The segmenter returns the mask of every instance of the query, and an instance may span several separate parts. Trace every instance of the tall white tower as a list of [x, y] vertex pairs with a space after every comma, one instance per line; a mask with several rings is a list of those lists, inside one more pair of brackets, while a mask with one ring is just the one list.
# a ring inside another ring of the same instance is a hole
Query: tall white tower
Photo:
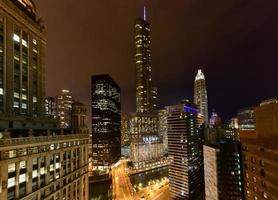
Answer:
[[194, 103], [199, 106], [200, 112], [200, 113], [204, 115], [204, 121], [207, 126], [208, 122], [208, 102], [206, 84], [205, 77], [201, 69], [199, 69], [195, 78], [194, 91]]

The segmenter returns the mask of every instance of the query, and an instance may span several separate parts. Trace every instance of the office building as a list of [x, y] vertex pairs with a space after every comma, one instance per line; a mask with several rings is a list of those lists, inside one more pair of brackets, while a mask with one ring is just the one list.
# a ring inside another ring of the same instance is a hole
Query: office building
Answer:
[[230, 140], [223, 140], [212, 144], [204, 145], [204, 159], [205, 191], [207, 200], [243, 200], [243, 194], [244, 196], [243, 187], [243, 180], [241, 150], [241, 146], [239, 142], [235, 142]]
[[56, 109], [57, 119], [59, 120], [60, 124], [60, 128], [69, 128], [70, 126], [71, 116], [71, 112], [72, 104], [74, 101], [74, 100], [69, 90], [67, 90], [63, 89], [61, 94], [56, 96]]
[[247, 135], [246, 131], [240, 131], [240, 139], [242, 144], [243, 154], [244, 178], [244, 185], [245, 199], [248, 200], [276, 200], [278, 196], [278, 176], [277, 178], [278, 170], [277, 164], [278, 152], [277, 144], [278, 138], [278, 101], [274, 99], [270, 101], [270, 100], [262, 102], [260, 106], [256, 107], [254, 112], [255, 116], [255, 129], [250, 134], [250, 130]]
[[87, 175], [88, 163], [88, 134], [77, 133], [70, 129], [57, 129], [56, 121], [45, 116], [44, 106], [45, 76], [45, 68], [44, 66], [46, 41], [44, 31], [44, 27], [40, 20], [37, 20], [35, 4], [30, 0], [2, 0], [0, 6], [0, 103], [0, 191], [0, 199], [6, 200], [19, 199], [78, 199], [83, 200], [88, 199], [88, 179]]
[[187, 199], [192, 200], [198, 199], [204, 190], [204, 183], [203, 154], [203, 141], [200, 127], [203, 122], [203, 117], [200, 113], [197, 105], [196, 105], [186, 100], [180, 104], [166, 107], [168, 114], [167, 122], [168, 130], [168, 155], [170, 160], [169, 170], [170, 192], [170, 199], [179, 200]]
[[93, 167], [95, 172], [102, 173], [107, 173], [113, 163], [115, 163], [120, 159], [121, 153], [121, 93], [120, 88], [115, 82], [109, 75], [96, 75], [91, 77], [91, 84], [92, 106], [92, 142], [93, 146], [92, 151]]
[[56, 102], [54, 97], [48, 97], [46, 98], [45, 99], [45, 112], [46, 116], [47, 116], [54, 119], [54, 118], [58, 117], [56, 115]]
[[199, 69], [195, 78], [194, 87], [194, 103], [199, 106], [200, 112], [204, 117], [204, 123], [207, 125], [209, 123], [208, 114], [208, 100], [207, 93], [205, 76], [201, 70]]
[[248, 107], [250, 108], [246, 108], [239, 110], [237, 115], [238, 121], [238, 126], [239, 130], [244, 131], [251, 131], [255, 130], [255, 112], [254, 107]]

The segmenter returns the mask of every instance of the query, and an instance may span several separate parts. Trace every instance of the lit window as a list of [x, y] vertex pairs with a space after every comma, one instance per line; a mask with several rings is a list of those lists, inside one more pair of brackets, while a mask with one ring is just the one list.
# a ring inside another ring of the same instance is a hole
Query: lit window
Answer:
[[20, 169], [22, 169], [26, 168], [26, 161], [21, 161], [19, 165]]
[[15, 186], [15, 177], [11, 177], [13, 178], [9, 178], [8, 181], [8, 188], [10, 188], [14, 186]]
[[14, 98], [19, 98], [19, 93], [18, 92], [14, 92]]
[[37, 97], [33, 97], [33, 101], [34, 103], [37, 102]]
[[13, 40], [17, 42], [20, 42], [20, 38], [19, 35], [15, 34], [13, 36]]
[[8, 173], [16, 172], [15, 171], [15, 163], [10, 163], [12, 164], [8, 164]]
[[16, 150], [13, 150], [9, 151], [9, 158], [13, 158], [16, 157]]
[[34, 178], [38, 177], [38, 170], [33, 170], [32, 174], [32, 178]]
[[19, 175], [19, 184], [25, 182], [26, 180], [26, 174], [23, 174]]
[[263, 197], [266, 199], [268, 199], [268, 197], [267, 193], [263, 192]]
[[26, 103], [22, 103], [22, 109], [27, 109], [27, 104]]
[[37, 40], [35, 39], [33, 39], [33, 44], [36, 45], [37, 45]]
[[27, 41], [23, 39], [22, 40], [22, 45], [26, 47], [28, 47]]
[[45, 174], [45, 168], [44, 167], [40, 169], [40, 174], [43, 175]]
[[19, 108], [19, 102], [14, 102], [14, 108]]
[[3, 88], [0, 88], [0, 95], [3, 95]]

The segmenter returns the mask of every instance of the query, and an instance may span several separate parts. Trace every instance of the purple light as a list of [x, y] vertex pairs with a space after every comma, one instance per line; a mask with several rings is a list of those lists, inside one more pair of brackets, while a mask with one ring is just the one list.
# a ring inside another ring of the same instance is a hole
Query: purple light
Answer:
[[196, 114], [199, 113], [199, 109], [193, 108], [188, 106], [184, 106], [184, 110], [188, 112]]
[[145, 15], [147, 15], [146, 10], [146, 6], [144, 6], [144, 20], [146, 21], [147, 16]]

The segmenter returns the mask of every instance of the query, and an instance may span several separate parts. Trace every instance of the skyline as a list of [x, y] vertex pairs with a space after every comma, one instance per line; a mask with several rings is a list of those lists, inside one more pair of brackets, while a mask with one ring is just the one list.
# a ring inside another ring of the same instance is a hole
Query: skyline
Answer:
[[[159, 107], [176, 103], [185, 98], [193, 99], [194, 75], [200, 67], [205, 73], [207, 84], [209, 107], [209, 115], [213, 109], [226, 120], [235, 115], [238, 109], [252, 105], [256, 105], [262, 100], [278, 96], [278, 80], [275, 79], [277, 72], [276, 66], [278, 62], [276, 56], [278, 40], [274, 37], [278, 32], [278, 25], [274, 22], [278, 14], [274, 13], [277, 2], [271, 1], [267, 6], [257, 1], [247, 2], [241, 7], [236, 1], [233, 6], [231, 1], [225, 2], [215, 1], [210, 4], [200, 6], [201, 0], [193, 2], [174, 2], [170, 4], [165, 1], [150, 1], [148, 7], [148, 20], [151, 24], [152, 48], [152, 63], [154, 82], [158, 87]], [[115, 2], [99, 3], [90, 1], [75, 5], [72, 1], [55, 1], [36, 1], [39, 12], [45, 22], [48, 41], [46, 66], [47, 70], [46, 84], [48, 97], [58, 94], [61, 89], [69, 89], [75, 98], [85, 103], [88, 107], [90, 103], [90, 75], [108, 73], [117, 81], [123, 90], [123, 112], [135, 111], [135, 76], [133, 32], [134, 21], [139, 15], [143, 16], [143, 6], [140, 1], [130, 2]], [[75, 15], [68, 16], [68, 12], [75, 11]], [[66, 19], [72, 23], [62, 23]], [[259, 10], [262, 15], [257, 17]], [[238, 9], [235, 14], [232, 9]], [[80, 68], [85, 71], [80, 74]], [[217, 3], [219, 10], [214, 7]], [[58, 66], [60, 73], [56, 73]], [[237, 94], [231, 93], [236, 90]], [[226, 74], [231, 74], [227, 78]]]

